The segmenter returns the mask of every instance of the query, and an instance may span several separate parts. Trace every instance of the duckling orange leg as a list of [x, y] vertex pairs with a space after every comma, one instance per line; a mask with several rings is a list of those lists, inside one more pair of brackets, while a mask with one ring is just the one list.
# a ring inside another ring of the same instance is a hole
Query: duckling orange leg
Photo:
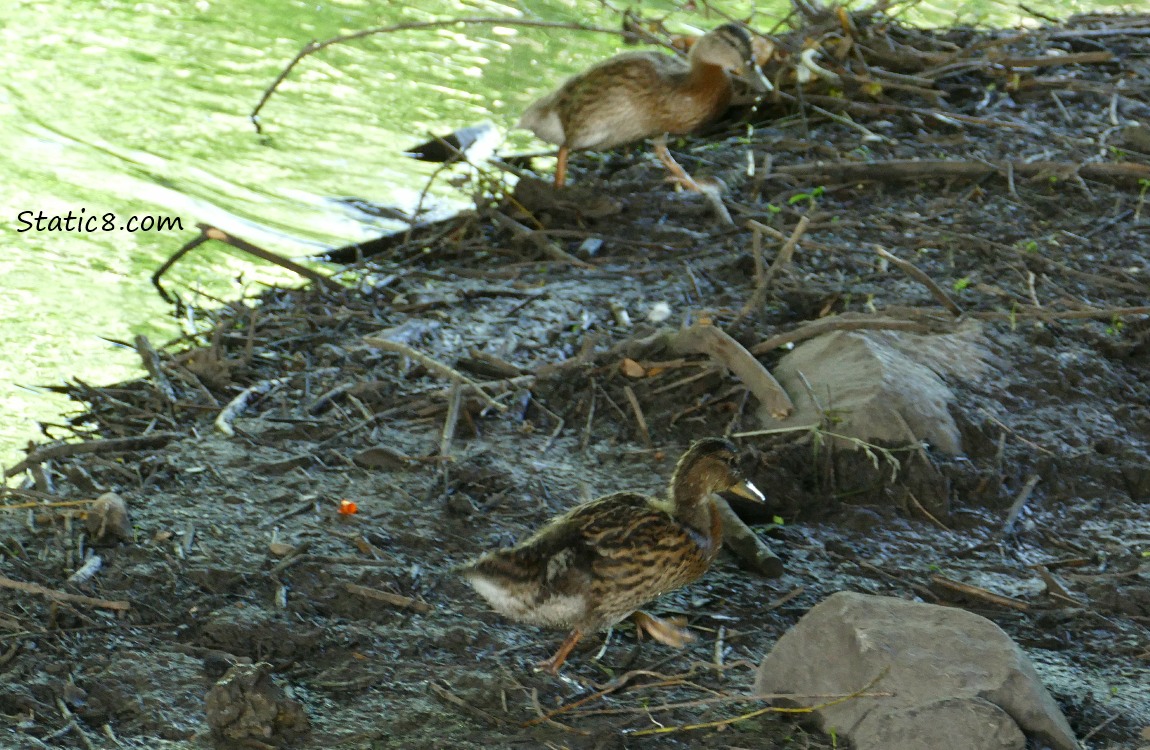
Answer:
[[668, 151], [665, 135], [654, 140], [654, 147], [655, 153], [671, 174], [671, 178], [687, 189], [697, 192], [705, 192], [695, 181], [678, 163]]
[[677, 626], [668, 621], [641, 611], [636, 611], [630, 616], [641, 633], [645, 632], [655, 640], [675, 648], [683, 648], [686, 644], [695, 640], [695, 636], [689, 630]]
[[552, 657], [536, 665], [536, 670], [541, 671], [546, 671], [554, 675], [558, 674], [559, 670], [568, 656], [583, 636], [583, 633], [577, 629], [571, 632]]
[[565, 184], [567, 168], [567, 164], [569, 155], [569, 148], [565, 145], [560, 147], [557, 158], [557, 163], [555, 177], [555, 188], [563, 188]]

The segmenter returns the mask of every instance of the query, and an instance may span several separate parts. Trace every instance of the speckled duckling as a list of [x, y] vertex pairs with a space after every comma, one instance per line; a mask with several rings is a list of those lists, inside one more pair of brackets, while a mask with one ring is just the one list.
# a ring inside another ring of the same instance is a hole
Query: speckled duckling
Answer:
[[737, 449], [728, 440], [713, 438], [698, 441], [678, 460], [666, 497], [659, 498], [632, 492], [619, 492], [585, 503], [556, 518], [526, 540], [513, 547], [489, 552], [459, 569], [461, 573], [494, 610], [511, 619], [535, 625], [570, 629], [570, 634], [552, 657], [537, 666], [555, 674], [583, 635], [609, 627], [631, 616], [639, 628], [665, 644], [681, 647], [692, 638], [688, 632], [637, 609], [657, 597], [696, 580], [708, 569], [722, 545], [722, 525], [714, 493], [728, 491], [762, 502], [764, 496], [737, 472]]
[[[771, 89], [756, 63], [756, 52], [761, 46], [747, 29], [737, 24], [724, 24], [701, 37], [691, 47], [687, 60], [653, 51], [619, 54], [571, 78], [556, 90], [532, 104], [520, 118], [519, 127], [533, 131], [540, 139], [560, 146], [554, 186], [564, 187], [569, 151], [586, 149], [605, 150], [643, 139], [667, 134], [686, 134], [722, 115], [728, 107], [732, 94], [731, 74], [744, 75], [761, 89]], [[656, 152], [675, 176], [689, 180], [661, 142], [656, 144]]]

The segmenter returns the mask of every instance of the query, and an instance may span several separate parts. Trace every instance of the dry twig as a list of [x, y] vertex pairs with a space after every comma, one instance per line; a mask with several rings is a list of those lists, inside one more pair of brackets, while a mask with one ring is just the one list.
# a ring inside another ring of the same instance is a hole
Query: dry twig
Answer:
[[38, 584], [28, 583], [13, 580], [0, 575], [0, 587], [12, 589], [40, 595], [53, 600], [119, 611], [128, 611], [132, 606], [129, 601], [103, 599], [74, 594], [47, 588]]
[[766, 368], [744, 347], [719, 328], [708, 325], [696, 325], [671, 334], [667, 343], [669, 348], [679, 354], [692, 353], [705, 354], [732, 371], [776, 419], [786, 419], [794, 410], [793, 401]]
[[199, 223], [200, 235], [187, 243], [179, 249], [159, 267], [152, 277], [152, 282], [165, 302], [174, 303], [175, 299], [170, 296], [159, 281], [163, 275], [184, 255], [209, 240], [220, 241], [254, 256], [284, 268], [307, 279], [320, 288], [339, 289], [339, 284], [320, 273], [271, 251], [261, 248], [240, 238], [231, 235], [211, 225]]
[[722, 497], [715, 500], [715, 505], [721, 515], [723, 526], [723, 545], [733, 553], [749, 568], [768, 578], [777, 578], [783, 574], [783, 563], [758, 536], [730, 507]]
[[960, 317], [964, 314], [962, 308], [939, 286], [924, 272], [913, 264], [898, 257], [881, 247], [876, 247], [876, 251], [879, 256], [897, 267], [905, 273], [925, 286], [939, 303], [949, 311], [955, 317]]
[[[974, 180], [993, 175], [1008, 175], [1007, 164], [998, 165], [981, 161], [935, 160], [887, 160], [874, 162], [814, 162], [776, 167], [776, 173], [809, 179], [828, 177], [845, 182], [873, 181], [913, 181], [927, 179], [949, 179], [962, 178]], [[1077, 175], [1085, 179], [1119, 183], [1137, 187], [1139, 180], [1150, 179], [1150, 166], [1133, 162], [1106, 162], [1086, 163], [1035, 161], [1031, 162], [1009, 162], [1010, 172], [1023, 178], [1037, 178], [1049, 176], [1067, 178]], [[947, 117], [958, 117], [950, 112]]]
[[131, 452], [141, 450], [162, 447], [172, 440], [180, 436], [175, 433], [163, 432], [137, 436], [52, 445], [36, 449], [21, 462], [5, 470], [4, 477], [11, 477], [45, 461], [83, 454]]
[[749, 352], [756, 355], [765, 354], [783, 346], [816, 337], [832, 331], [843, 330], [896, 330], [917, 333], [930, 333], [933, 327], [924, 321], [879, 316], [855, 313], [844, 313], [839, 315], [806, 322], [791, 331], [776, 335], [752, 347]]
[[936, 574], [931, 576], [930, 581], [942, 587], [969, 597], [980, 599], [992, 604], [1021, 611], [1029, 611], [1030, 607], [1028, 603], [1012, 598], [993, 593], [983, 588], [964, 583]]
[[401, 354], [421, 364], [430, 370], [448, 378], [466, 385], [477, 393], [487, 405], [501, 412], [506, 411], [508, 407], [492, 398], [480, 384], [468, 378], [450, 366], [405, 344], [389, 339], [369, 336], [364, 338], [364, 342], [374, 347]]
[[1030, 477], [1014, 501], [1008, 513], [1003, 525], [993, 538], [993, 542], [999, 542], [1006, 538], [1011, 532], [1022, 510], [1032, 493], [1040, 479], [1039, 475], [1035, 474]]
[[142, 361], [152, 380], [152, 385], [168, 404], [174, 404], [178, 398], [175, 390], [163, 370], [158, 353], [144, 334], [136, 336], [134, 340], [135, 347], [140, 356]]
[[529, 27], [576, 30], [617, 35], [623, 35], [623, 30], [616, 28], [604, 28], [574, 23], [538, 21], [505, 17], [473, 17], [404, 23], [381, 27], [371, 28], [348, 34], [340, 35], [321, 41], [313, 41], [304, 46], [266, 89], [249, 116], [258, 133], [263, 133], [259, 118], [259, 113], [278, 87], [301, 60], [330, 46], [374, 35], [400, 31], [441, 28], [464, 25], [524, 26]]
[[434, 609], [430, 604], [413, 598], [348, 582], [343, 585], [349, 593], [366, 597], [402, 609], [409, 609], [422, 614], [430, 613]]
[[721, 727], [747, 720], [769, 713], [802, 714], [808, 714], [865, 696], [870, 690], [875, 685], [887, 675], [889, 667], [882, 670], [877, 676], [861, 689], [850, 694], [811, 707], [794, 707], [770, 706], [737, 716], [718, 720], [687, 725], [667, 726], [630, 732], [628, 736], [643, 736]]
[[625, 395], [632, 409], [636, 421], [639, 434], [645, 446], [650, 447], [651, 443], [650, 433], [648, 427], [644, 414], [633, 389], [628, 385], [624, 385], [623, 388]]

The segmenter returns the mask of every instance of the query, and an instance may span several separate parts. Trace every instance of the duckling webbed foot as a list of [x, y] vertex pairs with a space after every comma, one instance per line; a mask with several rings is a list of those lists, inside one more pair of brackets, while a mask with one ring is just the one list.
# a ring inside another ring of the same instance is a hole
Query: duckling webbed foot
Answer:
[[654, 140], [654, 150], [656, 155], [669, 172], [669, 180], [680, 185], [685, 189], [697, 192], [704, 196], [721, 222], [727, 225], [735, 225], [721, 198], [721, 186], [709, 183], [701, 184], [692, 178], [674, 158], [667, 147], [666, 134]]
[[561, 667], [571, 652], [582, 638], [583, 634], [580, 630], [573, 630], [559, 647], [553, 656], [539, 663], [535, 667], [536, 671], [545, 671], [553, 675], [557, 675]]
[[662, 619], [641, 611], [636, 611], [630, 617], [640, 634], [646, 633], [655, 640], [672, 647], [681, 649], [696, 639], [695, 635], [685, 628], [679, 626], [667, 620]]
[[670, 174], [669, 179], [687, 189], [695, 192], [706, 193], [705, 189], [696, 182], [674, 158], [667, 147], [667, 138], [665, 134], [653, 142], [655, 154], [667, 169]]

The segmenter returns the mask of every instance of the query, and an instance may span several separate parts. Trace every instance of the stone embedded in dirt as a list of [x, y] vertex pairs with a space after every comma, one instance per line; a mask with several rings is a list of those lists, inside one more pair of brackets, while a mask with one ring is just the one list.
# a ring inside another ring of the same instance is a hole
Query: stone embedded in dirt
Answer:
[[126, 502], [115, 492], [107, 492], [99, 497], [91, 506], [86, 519], [86, 527], [93, 541], [110, 543], [118, 541], [133, 542], [134, 538], [129, 512]]
[[[1075, 750], [1079, 747], [1069, 725], [1022, 650], [992, 621], [964, 610], [851, 592], [838, 592], [814, 607], [792, 629], [785, 633], [760, 666], [755, 688], [760, 694], [830, 695], [849, 694], [869, 685], [868, 692], [890, 692], [890, 697], [856, 698], [814, 711], [821, 726], [849, 739], [855, 750], [925, 750], [943, 747], [953, 750], [1024, 749], [1028, 734], [1056, 750]], [[828, 698], [793, 698], [786, 702], [808, 706], [826, 702]]]
[[262, 746], [287, 747], [310, 733], [310, 722], [301, 703], [287, 697], [283, 689], [274, 683], [271, 673], [272, 665], [263, 662], [255, 664], [238, 664], [229, 669], [209, 690], [206, 697], [206, 714], [213, 738], [220, 748]]
[[386, 446], [377, 446], [365, 449], [357, 453], [352, 459], [355, 464], [363, 468], [396, 470], [409, 468], [412, 462], [412, 458], [401, 452]]
[[795, 403], [795, 413], [781, 421], [760, 409], [759, 419], [765, 430], [822, 423], [824, 415], [833, 417], [833, 432], [869, 442], [899, 445], [923, 441], [949, 454], [958, 456], [963, 452], [959, 430], [948, 409], [956, 397], [940, 376], [974, 380], [985, 372], [985, 352], [980, 345], [981, 333], [975, 325], [949, 334], [927, 335], [880, 331], [835, 331], [807, 341], [782, 358], [773, 374]]

